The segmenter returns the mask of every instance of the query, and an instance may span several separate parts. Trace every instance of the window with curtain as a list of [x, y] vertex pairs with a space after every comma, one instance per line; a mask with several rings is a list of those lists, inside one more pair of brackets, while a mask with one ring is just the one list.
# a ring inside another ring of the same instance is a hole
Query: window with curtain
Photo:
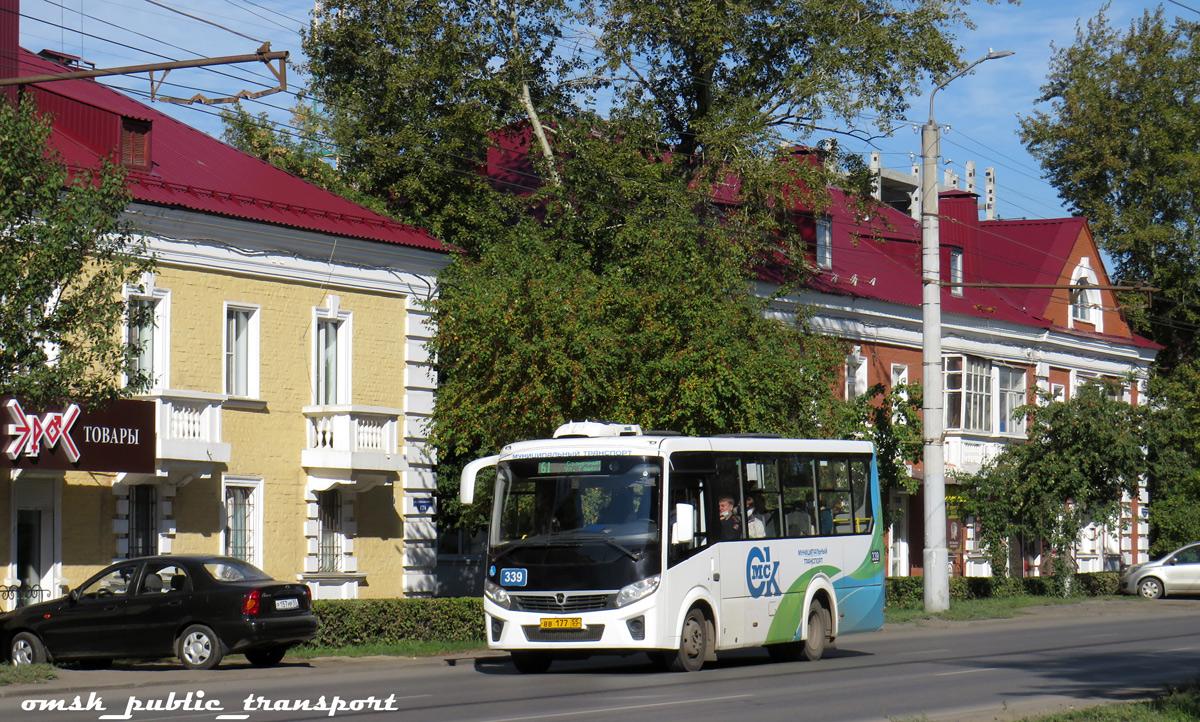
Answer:
[[317, 325], [317, 403], [328, 405], [341, 403], [339, 391], [339, 338], [342, 322], [335, 319], [319, 319]]
[[136, 362], [136, 370], [153, 380], [159, 376], [158, 372], [156, 320], [158, 301], [152, 298], [140, 297], [131, 297], [129, 301], [130, 317], [128, 336], [130, 342], [138, 347]]
[[226, 393], [233, 396], [247, 397], [252, 394], [250, 386], [250, 353], [251, 335], [250, 330], [253, 311], [249, 309], [228, 308], [226, 312], [226, 337], [225, 349]]

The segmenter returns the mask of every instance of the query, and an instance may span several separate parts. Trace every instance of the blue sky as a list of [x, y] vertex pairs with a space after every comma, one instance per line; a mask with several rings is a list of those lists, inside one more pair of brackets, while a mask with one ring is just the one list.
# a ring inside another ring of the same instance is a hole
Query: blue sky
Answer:
[[[987, 166], [997, 168], [997, 211], [1003, 218], [1047, 218], [1068, 214], [1053, 189], [1041, 179], [1040, 168], [1024, 149], [1018, 137], [1019, 118], [1032, 113], [1052, 55], [1052, 43], [1064, 48], [1074, 43], [1076, 24], [1095, 16], [1108, 1], [1111, 24], [1122, 28], [1158, 3], [1141, 0], [1026, 0], [1017, 7], [1001, 0], [996, 4], [974, 3], [969, 11], [977, 28], [958, 30], [963, 58], [969, 61], [984, 55], [991, 49], [1016, 51], [1013, 56], [981, 63], [973, 74], [954, 81], [936, 95], [935, 119], [951, 129], [942, 136], [943, 164], [962, 175], [965, 161], [975, 161], [980, 181]], [[180, 59], [253, 53], [262, 41], [271, 41], [272, 49], [290, 51], [294, 60], [301, 60], [299, 29], [307, 24], [314, 0], [21, 0], [21, 45], [35, 51], [48, 48], [80, 56], [102, 68]], [[259, 90], [275, 82], [263, 66], [255, 64], [172, 71], [167, 82], [187, 87], [166, 87], [163, 92], [188, 97], [200, 91], [208, 96], [231, 95], [242, 89]], [[869, 145], [841, 137], [842, 146], [865, 154], [878, 149], [886, 167], [906, 171], [919, 150], [919, 134], [913, 129], [928, 117], [928, 97], [915, 96], [909, 117], [913, 124], [897, 128], [892, 136]], [[219, 106], [186, 106], [158, 103], [157, 108], [213, 135], [220, 136]], [[251, 112], [267, 112], [275, 119], [286, 122], [294, 97], [278, 93], [247, 104]], [[145, 101], [150, 85], [145, 73], [104, 79], [109, 84]], [[1200, 0], [1164, 1], [1166, 17], [1200, 20]], [[289, 86], [294, 90], [305, 78], [289, 73]], [[170, 11], [164, 5], [204, 20]]]

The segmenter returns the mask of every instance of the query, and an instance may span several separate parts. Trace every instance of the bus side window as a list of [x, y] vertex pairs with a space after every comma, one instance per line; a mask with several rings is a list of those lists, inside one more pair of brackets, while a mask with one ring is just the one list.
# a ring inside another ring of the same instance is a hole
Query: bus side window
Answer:
[[780, 510], [783, 524], [782, 535], [791, 538], [813, 536], [816, 532], [815, 510], [813, 506], [814, 494], [814, 481], [811, 460], [798, 455], [783, 458], [782, 499]]
[[854, 533], [863, 534], [869, 534], [873, 532], [873, 513], [869, 482], [870, 482], [870, 463], [868, 459], [862, 458], [851, 459], [850, 468], [851, 496], [853, 501]]

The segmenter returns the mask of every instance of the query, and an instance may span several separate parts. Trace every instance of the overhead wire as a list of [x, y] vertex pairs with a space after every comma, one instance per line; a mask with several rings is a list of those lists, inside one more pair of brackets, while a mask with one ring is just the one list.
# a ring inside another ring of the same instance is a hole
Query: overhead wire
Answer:
[[[277, 131], [297, 138], [302, 138], [308, 140], [313, 140], [312, 135], [307, 133], [303, 134], [291, 132], [289, 129], [294, 130], [298, 130], [293, 127], [288, 125], [285, 123], [281, 123], [277, 121], [269, 120], [268, 118], [268, 122], [272, 123]], [[142, 51], [141, 49], [133, 48], [130, 46], [125, 45], [121, 43], [116, 43], [116, 41], [112, 41], [105, 38], [84, 33], [84, 34], [94, 38], [108, 42], [113, 42], [119, 45], [135, 50]], [[205, 113], [210, 115], [219, 116], [222, 114], [210, 111], [206, 109], [196, 108], [194, 109]], [[145, 0], [151, 4], [163, 7], [167, 7], [161, 3], [155, 2], [152, 0]], [[189, 52], [196, 55], [200, 54], [181, 48], [177, 46], [171, 46], [176, 48], [185, 52]], [[226, 28], [216, 23], [211, 23], [211, 21], [205, 21], [216, 26], [229, 31], [229, 28]], [[122, 88], [122, 90], [126, 90], [129, 92], [139, 93], [141, 92], [131, 89], [126, 89]], [[1007, 259], [1001, 259], [997, 258], [992, 260], [999, 261], [1008, 262]], [[317, 138], [317, 142], [333, 142], [331, 141], [324, 141]], [[277, 106], [270, 106], [281, 110], [285, 110]], [[47, 22], [41, 20], [37, 18], [32, 18], [41, 22]], [[578, 48], [582, 49], [583, 45], [577, 45]], [[1012, 240], [1003, 236], [999, 236], [1005, 238], [1005, 240]], [[256, 123], [260, 120], [256, 118], [254, 120]], [[294, 92], [289, 91], [291, 94], [296, 95]], [[188, 86], [175, 86], [178, 87], [190, 87]], [[71, 30], [74, 32], [81, 32], [79, 31]], [[1040, 249], [1030, 249], [1036, 251]], [[185, 12], [181, 14], [187, 15]], [[193, 16], [188, 15], [189, 18]], [[201, 19], [199, 18], [192, 18], [195, 19]], [[165, 56], [158, 56], [161, 57], [167, 57]], [[60, 4], [59, 7], [63, 7]], [[58, 4], [56, 3], [50, 3], [53, 4]], [[946, 219], [949, 220], [954, 220], [952, 219]], [[1021, 265], [1019, 264], [1013, 264], [1016, 265]], [[101, 22], [106, 22], [105, 20]], [[236, 32], [235, 30], [231, 32]], [[246, 36], [242, 35], [245, 37], [250, 37]], [[271, 105], [267, 104], [263, 103], [266, 105]], [[445, 167], [450, 167], [449, 165]], [[52, 24], [53, 23], [47, 23]]]

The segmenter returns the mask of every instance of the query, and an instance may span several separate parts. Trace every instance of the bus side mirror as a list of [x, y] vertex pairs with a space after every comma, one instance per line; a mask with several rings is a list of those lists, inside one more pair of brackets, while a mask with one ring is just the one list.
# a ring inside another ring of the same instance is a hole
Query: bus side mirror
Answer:
[[686, 503], [676, 503], [674, 517], [671, 527], [671, 544], [689, 544], [693, 542], [695, 537], [694, 512], [694, 506]]

